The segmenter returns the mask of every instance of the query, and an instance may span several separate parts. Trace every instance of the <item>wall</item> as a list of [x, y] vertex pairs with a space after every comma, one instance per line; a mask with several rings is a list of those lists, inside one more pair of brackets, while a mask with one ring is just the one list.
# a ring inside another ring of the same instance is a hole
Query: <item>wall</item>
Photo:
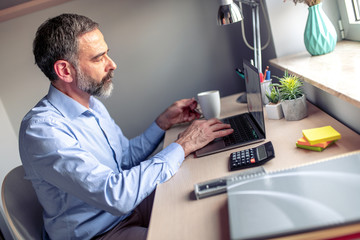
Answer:
[[[243, 45], [239, 23], [223, 27], [216, 26], [217, 1], [203, 0], [186, 0], [182, 1], [174, 0], [135, 1], [129, 0], [118, 1], [114, 0], [76, 0], [58, 6], [0, 23], [0, 50], [5, 57], [0, 67], [2, 74], [0, 93], [15, 132], [17, 133], [21, 119], [30, 108], [47, 92], [49, 82], [34, 64], [31, 48], [32, 41], [37, 27], [46, 19], [64, 12], [74, 12], [89, 16], [99, 23], [110, 49], [110, 55], [117, 64], [118, 68], [115, 73], [115, 88], [113, 96], [104, 102], [117, 122], [128, 136], [132, 137], [143, 131], [155, 118], [162, 111], [175, 100], [195, 96], [198, 91], [214, 89], [219, 89], [222, 96], [242, 91], [244, 86], [240, 83], [234, 69], [242, 64], [242, 58], [252, 58], [252, 51]], [[263, 54], [275, 57], [274, 50], [269, 47]], [[252, 35], [248, 34], [249, 42]]]
[[[27, 111], [37, 103], [48, 91], [49, 82], [35, 65], [32, 53], [32, 41], [38, 26], [48, 18], [67, 12], [79, 13], [88, 16], [98, 22], [110, 49], [110, 55], [118, 65], [114, 81], [115, 89], [112, 97], [104, 101], [115, 121], [120, 125], [127, 136], [132, 137], [142, 132], [156, 117], [164, 109], [177, 99], [193, 97], [197, 92], [214, 89], [219, 89], [222, 96], [228, 95], [244, 91], [244, 86], [234, 69], [242, 65], [242, 58], [251, 59], [254, 53], [243, 44], [240, 23], [222, 27], [216, 26], [216, 16], [218, 8], [218, 0], [154, 0], [150, 1], [142, 0], [75, 0], [0, 23], [0, 50], [2, 57], [0, 66], [1, 78], [0, 96], [3, 104], [0, 116], [8, 121], [0, 126], [3, 138], [1, 152], [4, 157], [0, 162], [0, 180], [7, 171], [20, 163], [17, 151], [17, 139], [20, 122]], [[249, 7], [244, 6], [245, 28], [248, 41], [252, 44], [252, 32]], [[263, 52], [263, 62], [275, 57], [275, 51], [272, 43]], [[265, 28], [262, 28], [264, 43], [268, 34]], [[261, 22], [265, 18], [262, 13]], [[0, 220], [0, 228], [4, 228]]]

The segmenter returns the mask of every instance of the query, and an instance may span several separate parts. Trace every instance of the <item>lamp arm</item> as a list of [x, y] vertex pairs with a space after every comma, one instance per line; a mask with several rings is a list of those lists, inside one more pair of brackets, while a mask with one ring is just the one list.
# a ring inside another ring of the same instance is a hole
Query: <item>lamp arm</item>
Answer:
[[[254, 50], [253, 46], [250, 45], [247, 40], [246, 37], [244, 25], [244, 21], [241, 21], [242, 34], [245, 44], [249, 49]], [[267, 48], [269, 46], [271, 38], [269, 33], [268, 36], [266, 43], [261, 48], [261, 50], [263, 50]], [[267, 29], [270, 29], [270, 25], [268, 19], [265, 17], [265, 21]], [[260, 0], [260, 3], [262, 11], [264, 14], [265, 15], [265, 9], [263, 4]], [[237, 1], [240, 3], [241, 3], [241, 1]]]
[[257, 5], [256, 7], [252, 8], [253, 22], [254, 39], [256, 40], [255, 44], [254, 45], [254, 54], [255, 62], [257, 62], [256, 66], [257, 66], [259, 71], [262, 72], [262, 62], [261, 43], [260, 27], [259, 20], [259, 6]]
[[[258, 71], [262, 71], [262, 64], [261, 50], [267, 48], [270, 42], [270, 34], [268, 34], [268, 36], [267, 41], [263, 47], [261, 45], [260, 31], [259, 16], [259, 5], [261, 5], [262, 10], [264, 14], [265, 15], [265, 11], [264, 6], [261, 0], [259, 0], [260, 4], [256, 2], [253, 0], [234, 0], [240, 2], [238, 3], [243, 3], [251, 6], [252, 10], [253, 31], [254, 47], [251, 46], [247, 41], [244, 29], [244, 24], [242, 20], [241, 26], [242, 30], [242, 34], [245, 45], [252, 50], [254, 50], [254, 56], [255, 66], [260, 70]], [[265, 17], [266, 25], [267, 28], [270, 29], [268, 19]]]

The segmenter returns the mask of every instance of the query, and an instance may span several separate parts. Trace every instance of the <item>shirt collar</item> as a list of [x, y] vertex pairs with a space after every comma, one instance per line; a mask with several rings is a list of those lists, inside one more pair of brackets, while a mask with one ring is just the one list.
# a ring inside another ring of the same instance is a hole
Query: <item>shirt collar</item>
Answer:
[[73, 118], [75, 118], [86, 112], [90, 110], [88, 109], [70, 97], [66, 95], [57, 89], [51, 84], [50, 85], [49, 91], [47, 97], [47, 98], [52, 105], [60, 112], [62, 113], [64, 117]]

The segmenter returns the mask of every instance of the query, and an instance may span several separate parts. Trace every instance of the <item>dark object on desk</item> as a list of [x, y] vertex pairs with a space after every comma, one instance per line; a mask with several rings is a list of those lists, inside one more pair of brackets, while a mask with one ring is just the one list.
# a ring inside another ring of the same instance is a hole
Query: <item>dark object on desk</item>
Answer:
[[333, 227], [343, 226], [354, 223], [360, 223], [360, 151], [340, 156], [331, 159], [295, 168], [279, 171], [271, 172], [260, 176], [256, 176], [228, 187], [228, 208], [231, 239], [268, 239]]
[[243, 150], [231, 153], [230, 155], [229, 164], [229, 170], [232, 171], [247, 168], [259, 166], [265, 163], [275, 157], [274, 149], [272, 144], [271, 141], [254, 148], [250, 148]]
[[247, 98], [246, 93], [244, 93], [238, 97], [236, 101], [236, 102], [241, 103], [247, 103]]
[[238, 147], [247, 145], [265, 140], [265, 127], [261, 89], [259, 78], [259, 70], [252, 65], [248, 61], [244, 60], [245, 84], [246, 88], [248, 112], [223, 119], [221, 120], [226, 123], [230, 123], [235, 132], [225, 137], [216, 139], [204, 147], [195, 152], [196, 157], [200, 157]]

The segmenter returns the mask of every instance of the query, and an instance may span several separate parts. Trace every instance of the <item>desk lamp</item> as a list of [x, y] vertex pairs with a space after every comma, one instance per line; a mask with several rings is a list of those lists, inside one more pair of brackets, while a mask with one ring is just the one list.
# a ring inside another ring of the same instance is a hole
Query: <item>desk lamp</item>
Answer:
[[[219, 26], [231, 24], [237, 22], [242, 21], [242, 33], [245, 44], [251, 49], [254, 50], [254, 66], [257, 67], [260, 72], [262, 71], [261, 42], [260, 36], [259, 17], [259, 5], [262, 4], [253, 0], [234, 0], [239, 2], [240, 8], [231, 0], [220, 0], [220, 5], [218, 13], [217, 21]], [[246, 39], [245, 34], [243, 23], [242, 9], [241, 5], [242, 3], [246, 4], [250, 6], [252, 10], [253, 37], [254, 41], [254, 45], [253, 47], [249, 45]], [[267, 47], [268, 43], [263, 47], [263, 49]]]

